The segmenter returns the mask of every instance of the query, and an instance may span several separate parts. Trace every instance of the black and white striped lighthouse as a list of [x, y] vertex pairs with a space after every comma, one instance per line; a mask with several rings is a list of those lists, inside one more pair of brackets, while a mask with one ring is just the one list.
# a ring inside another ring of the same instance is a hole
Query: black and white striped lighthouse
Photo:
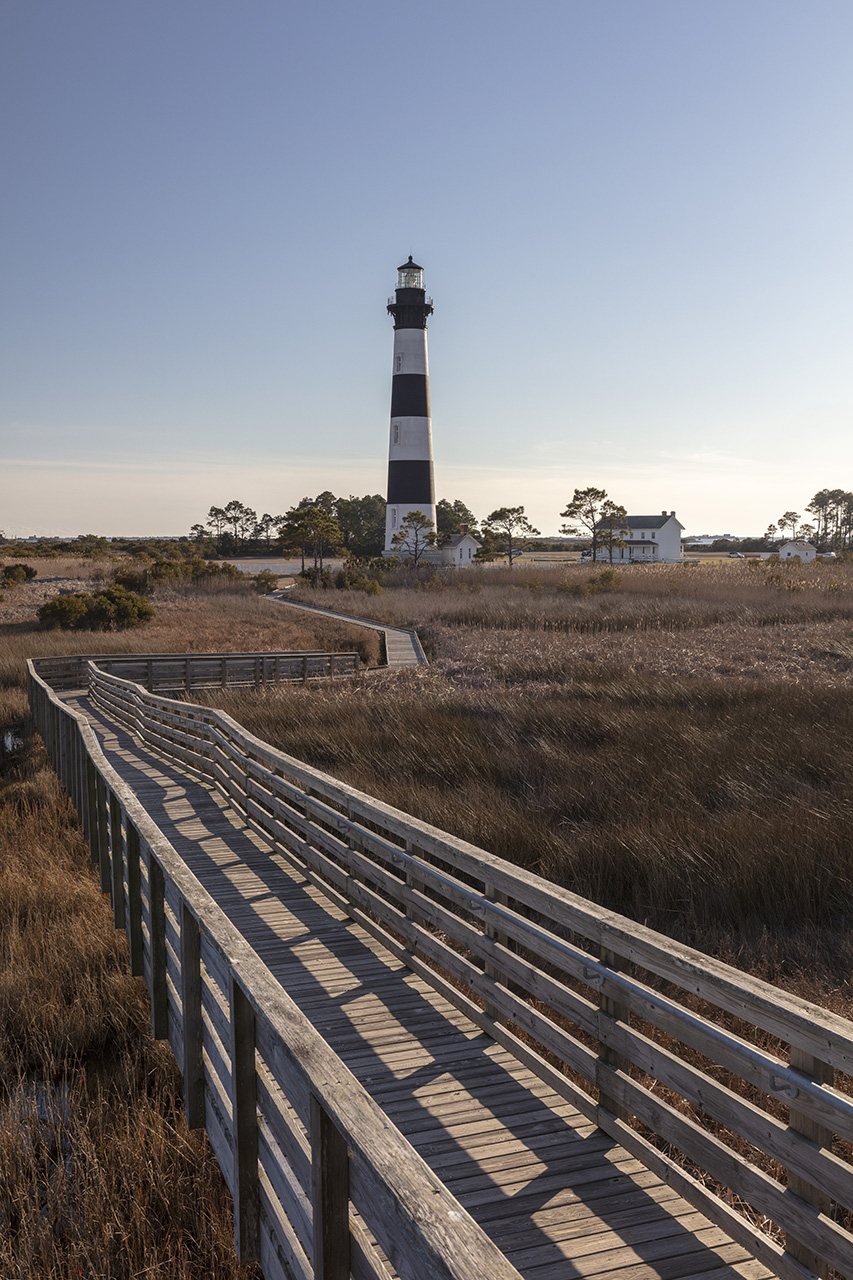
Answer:
[[394, 346], [386, 521], [385, 554], [393, 554], [392, 540], [408, 513], [419, 510], [436, 525], [426, 327], [428, 317], [433, 311], [432, 300], [426, 298], [423, 286], [423, 269], [410, 258], [398, 270], [395, 298], [388, 302], [387, 310], [394, 318]]

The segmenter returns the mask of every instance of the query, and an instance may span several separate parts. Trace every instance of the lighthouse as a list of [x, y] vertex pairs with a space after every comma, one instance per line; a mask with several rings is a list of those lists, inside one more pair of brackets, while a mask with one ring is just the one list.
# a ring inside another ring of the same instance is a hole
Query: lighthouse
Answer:
[[433, 311], [432, 300], [426, 298], [423, 286], [423, 269], [409, 257], [408, 262], [398, 268], [395, 296], [388, 301], [387, 310], [394, 320], [394, 339], [385, 544], [385, 555], [396, 554], [392, 540], [409, 512], [418, 510], [429, 518], [435, 528], [436, 522], [427, 349], [427, 318]]

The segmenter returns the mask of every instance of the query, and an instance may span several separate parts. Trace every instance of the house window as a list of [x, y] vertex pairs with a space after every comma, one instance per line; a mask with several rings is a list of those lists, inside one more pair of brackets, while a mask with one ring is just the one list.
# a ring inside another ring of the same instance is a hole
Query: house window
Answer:
[[400, 429], [400, 424], [394, 422], [392, 432], [393, 430], [393, 445], [399, 445]]
[[395, 358], [395, 373], [401, 373], [403, 366], [403, 358], [402, 354], [397, 354]]
[[391, 515], [391, 525], [392, 529], [395, 529], [397, 524], [397, 513], [396, 508], [392, 508]]
[[655, 533], [653, 530], [651, 533], [651, 538], [654, 539], [655, 539]]

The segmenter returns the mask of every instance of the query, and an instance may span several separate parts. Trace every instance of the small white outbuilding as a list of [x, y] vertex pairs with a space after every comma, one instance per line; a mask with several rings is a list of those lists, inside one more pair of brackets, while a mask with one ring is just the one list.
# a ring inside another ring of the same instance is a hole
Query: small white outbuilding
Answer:
[[462, 567], [472, 563], [480, 547], [481, 543], [463, 528], [460, 533], [451, 537], [440, 546], [441, 563], [455, 567]]
[[816, 558], [817, 552], [816, 548], [809, 542], [796, 540], [789, 540], [781, 545], [778, 550], [779, 560], [787, 560], [798, 557], [802, 563], [810, 563]]

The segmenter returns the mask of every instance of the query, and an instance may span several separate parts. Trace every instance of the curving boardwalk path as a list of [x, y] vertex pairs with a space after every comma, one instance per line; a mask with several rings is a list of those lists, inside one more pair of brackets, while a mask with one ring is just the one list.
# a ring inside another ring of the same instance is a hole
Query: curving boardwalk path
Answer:
[[346, 622], [382, 633], [385, 641], [387, 669], [395, 670], [410, 666], [427, 665], [427, 660], [419, 641], [416, 631], [392, 627], [353, 616], [293, 601], [284, 592], [272, 592], [267, 598], [286, 605], [291, 608], [299, 609], [336, 620]]
[[[314, 1025], [414, 1147], [521, 1274], [529, 1280], [678, 1280], [764, 1280], [772, 1273], [586, 1118], [377, 941], [312, 882], [294, 856], [261, 836], [213, 785], [196, 779], [144, 745], [78, 690], [63, 695], [65, 701], [88, 719], [111, 765], [131, 787], [168, 840]], [[205, 1013], [204, 1052], [223, 1072], [216, 1006]], [[170, 919], [166, 943], [175, 950], [181, 944], [176, 922]]]

